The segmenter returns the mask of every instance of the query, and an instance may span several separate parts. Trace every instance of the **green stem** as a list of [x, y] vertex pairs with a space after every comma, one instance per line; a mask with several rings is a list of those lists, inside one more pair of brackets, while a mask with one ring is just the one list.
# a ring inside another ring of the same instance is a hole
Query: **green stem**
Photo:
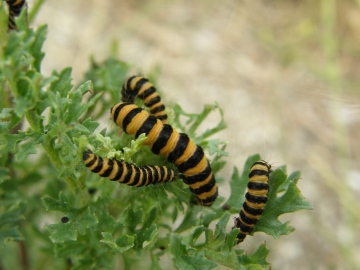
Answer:
[[37, 114], [36, 110], [35, 109], [31, 109], [25, 113], [25, 116], [30, 126], [34, 131], [38, 132], [42, 132], [42, 127], [40, 119]]
[[[42, 145], [50, 160], [56, 169], [59, 171], [63, 163], [62, 162], [60, 158], [60, 156], [57, 149], [54, 149], [53, 145], [55, 138], [49, 139], [47, 139], [46, 136], [42, 144]], [[77, 186], [76, 183], [72, 177], [68, 176], [64, 176], [63, 178], [68, 186], [70, 186], [72, 190], [76, 190]]]
[[[45, 136], [44, 140], [42, 143], [42, 145], [45, 151], [56, 169], [57, 169], [59, 172], [62, 165], [62, 162], [59, 155], [58, 150], [54, 148], [53, 143], [55, 139], [54, 138], [50, 139]], [[43, 132], [42, 123], [41, 124], [41, 119], [38, 115], [35, 109], [33, 109], [26, 112], [25, 115], [26, 118], [29, 123], [31, 128], [35, 131], [41, 133]], [[72, 177], [67, 176], [63, 176], [65, 177], [63, 178], [70, 187], [74, 190], [76, 189], [76, 183]]]
[[44, 3], [44, 0], [39, 0], [37, 1], [33, 4], [33, 5], [31, 10], [29, 11], [28, 16], [28, 22], [31, 23], [33, 21], [35, 16], [38, 12], [38, 11], [43, 3]]
[[125, 255], [127, 254], [122, 254], [123, 262], [123, 269], [126, 270], [131, 270], [132, 268], [132, 260], [127, 256]]

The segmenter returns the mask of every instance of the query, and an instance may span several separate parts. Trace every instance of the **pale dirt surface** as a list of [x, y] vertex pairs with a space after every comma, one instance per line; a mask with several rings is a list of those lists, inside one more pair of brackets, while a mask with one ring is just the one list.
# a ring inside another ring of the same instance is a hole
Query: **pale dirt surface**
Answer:
[[[303, 194], [316, 208], [312, 211], [303, 211], [281, 217], [282, 221], [290, 220], [296, 231], [275, 241], [272, 237], [259, 234], [247, 238], [242, 247], [251, 253], [264, 239], [271, 251], [268, 261], [277, 269], [350, 269], [360, 261], [357, 257], [360, 251], [358, 216], [349, 215], [348, 209], [359, 203], [354, 197], [360, 194], [360, 107], [358, 51], [355, 44], [360, 38], [360, 8], [354, 3], [346, 1], [339, 7], [342, 15], [336, 28], [340, 30], [335, 35], [340, 47], [338, 72], [342, 87], [337, 87], [339, 79], [335, 82], [325, 76], [328, 61], [322, 48], [320, 7], [308, 1], [276, 1], [274, 5], [264, 1], [204, 1], [159, 0], [149, 1], [102, 1], [47, 0], [32, 26], [48, 23], [48, 38], [45, 45], [46, 56], [42, 69], [48, 75], [52, 70], [72, 66], [75, 83], [79, 82], [89, 66], [89, 55], [94, 55], [97, 60], [104, 60], [109, 54], [112, 41], [117, 40], [120, 58], [136, 67], [144, 75], [157, 64], [162, 69], [156, 86], [162, 91], [165, 104], [179, 103], [187, 112], [199, 112], [205, 104], [219, 103], [223, 109], [228, 128], [216, 137], [228, 142], [229, 164], [222, 172], [222, 177], [229, 179], [233, 166], [242, 166], [249, 155], [259, 153], [274, 166], [287, 164], [289, 173], [295, 170], [302, 170], [302, 178], [298, 184]], [[228, 188], [226, 183], [220, 187], [220, 195], [227, 196]], [[207, 123], [210, 127], [218, 118], [215, 114]]]

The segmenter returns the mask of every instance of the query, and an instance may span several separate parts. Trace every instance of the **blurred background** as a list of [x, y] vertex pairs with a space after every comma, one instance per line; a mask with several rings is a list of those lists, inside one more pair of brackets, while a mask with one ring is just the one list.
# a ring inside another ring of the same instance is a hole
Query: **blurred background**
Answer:
[[[248, 237], [240, 247], [251, 253], [265, 240], [271, 252], [268, 260], [274, 269], [360, 269], [360, 214], [358, 197], [360, 192], [360, 1], [343, 0], [297, 1], [206, 0], [190, 1], [179, 0], [167, 1], [163, 0], [143, 1], [128, 0], [118, 1], [90, 0], [46, 0], [31, 27], [48, 23], [48, 38], [43, 49], [46, 53], [42, 70], [48, 76], [53, 69], [59, 70], [69, 66], [73, 67], [74, 84], [79, 83], [90, 64], [89, 58], [92, 54], [96, 60], [104, 60], [112, 51], [117, 50], [119, 58], [134, 66], [134, 71], [145, 76], [155, 67], [160, 67], [160, 74], [156, 86], [161, 90], [165, 104], [179, 103], [188, 113], [200, 112], [205, 104], [219, 103], [223, 109], [228, 128], [218, 137], [228, 143], [228, 165], [220, 175], [226, 180], [220, 187], [220, 195], [227, 197], [228, 183], [234, 165], [241, 169], [248, 155], [259, 153], [275, 167], [286, 164], [289, 172], [299, 170], [303, 173], [298, 185], [304, 196], [315, 206], [313, 211], [302, 211], [282, 216], [281, 221], [290, 221], [297, 231], [277, 239], [258, 233], [253, 237]], [[214, 115], [214, 124], [219, 116]], [[29, 0], [30, 9], [33, 2]]]

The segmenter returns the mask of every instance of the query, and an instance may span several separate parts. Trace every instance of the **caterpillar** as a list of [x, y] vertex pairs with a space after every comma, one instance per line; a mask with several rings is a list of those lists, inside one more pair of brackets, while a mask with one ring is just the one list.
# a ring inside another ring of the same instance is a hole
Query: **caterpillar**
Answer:
[[175, 180], [179, 175], [173, 170], [165, 166], [138, 166], [127, 163], [123, 161], [120, 161], [113, 159], [102, 158], [96, 155], [90, 150], [85, 150], [83, 153], [83, 160], [86, 166], [93, 172], [98, 174], [102, 177], [106, 177], [112, 181], [117, 181], [120, 183], [138, 187], [153, 184], [169, 182]]
[[240, 228], [240, 231], [237, 237], [239, 243], [243, 242], [246, 236], [252, 232], [254, 226], [260, 217], [263, 211], [265, 205], [268, 200], [267, 196], [269, 188], [268, 182], [269, 178], [269, 174], [272, 172], [271, 165], [262, 160], [257, 162], [256, 162], [251, 166], [249, 176], [249, 182], [247, 186], [248, 190], [245, 196], [245, 201], [239, 214], [239, 217], [235, 218], [234, 227], [232, 228]]
[[15, 17], [19, 16], [21, 12], [22, 9], [27, 6], [26, 0], [6, 0], [7, 3], [9, 7], [9, 13], [8, 30], [17, 30], [17, 27], [15, 21]]
[[161, 100], [160, 96], [157, 94], [156, 89], [153, 84], [150, 83], [148, 79], [140, 76], [132, 76], [126, 80], [123, 84], [122, 89], [122, 101], [126, 102], [133, 103], [136, 96], [144, 100], [145, 105], [150, 109], [150, 113], [154, 116], [161, 120], [164, 124], [166, 123], [167, 115], [165, 111], [165, 107]]
[[149, 146], [153, 153], [158, 155], [165, 156], [168, 161], [176, 165], [184, 182], [190, 187], [190, 191], [196, 196], [198, 205], [211, 206], [218, 195], [218, 190], [213, 173], [202, 148], [194, 143], [195, 142], [184, 133], [179, 133], [171, 125], [162, 123], [159, 119], [154, 116], [150, 115], [144, 110], [131, 103], [122, 102], [117, 104], [111, 108], [111, 117], [116, 124], [121, 127], [128, 134], [135, 135], [136, 139], [140, 134], [145, 133], [147, 137], [144, 144]]

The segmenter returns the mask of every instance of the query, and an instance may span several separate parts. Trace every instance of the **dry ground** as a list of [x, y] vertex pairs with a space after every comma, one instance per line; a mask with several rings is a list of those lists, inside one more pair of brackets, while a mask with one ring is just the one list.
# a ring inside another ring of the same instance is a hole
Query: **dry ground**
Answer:
[[[43, 69], [46, 74], [72, 65], [74, 77], [77, 83], [89, 66], [89, 54], [100, 60], [109, 55], [111, 42], [117, 39], [120, 58], [138, 68], [144, 75], [156, 65], [160, 66], [161, 72], [157, 86], [165, 93], [164, 99], [167, 104], [179, 103], [187, 112], [199, 112], [203, 105], [218, 102], [224, 110], [228, 129], [220, 134], [221, 139], [228, 142], [229, 165], [223, 172], [223, 177], [228, 180], [234, 165], [241, 167], [247, 157], [257, 152], [275, 166], [287, 164], [289, 171], [301, 170], [303, 174], [298, 186], [306, 198], [314, 204], [315, 209], [284, 216], [282, 220], [290, 220], [296, 231], [275, 241], [272, 237], [259, 234], [246, 240], [242, 247], [251, 253], [259, 242], [266, 240], [271, 252], [269, 259], [275, 269], [354, 269], [360, 261], [357, 255], [360, 251], [358, 200], [354, 198], [360, 194], [360, 108], [359, 75], [360, 7], [353, 1], [264, 1], [209, 0], [189, 1], [180, 0], [168, 1], [164, 0], [144, 1], [65, 0], [61, 1], [47, 0], [32, 26], [48, 23], [48, 38], [45, 46], [46, 56]], [[227, 188], [224, 184], [220, 192], [225, 196]]]

